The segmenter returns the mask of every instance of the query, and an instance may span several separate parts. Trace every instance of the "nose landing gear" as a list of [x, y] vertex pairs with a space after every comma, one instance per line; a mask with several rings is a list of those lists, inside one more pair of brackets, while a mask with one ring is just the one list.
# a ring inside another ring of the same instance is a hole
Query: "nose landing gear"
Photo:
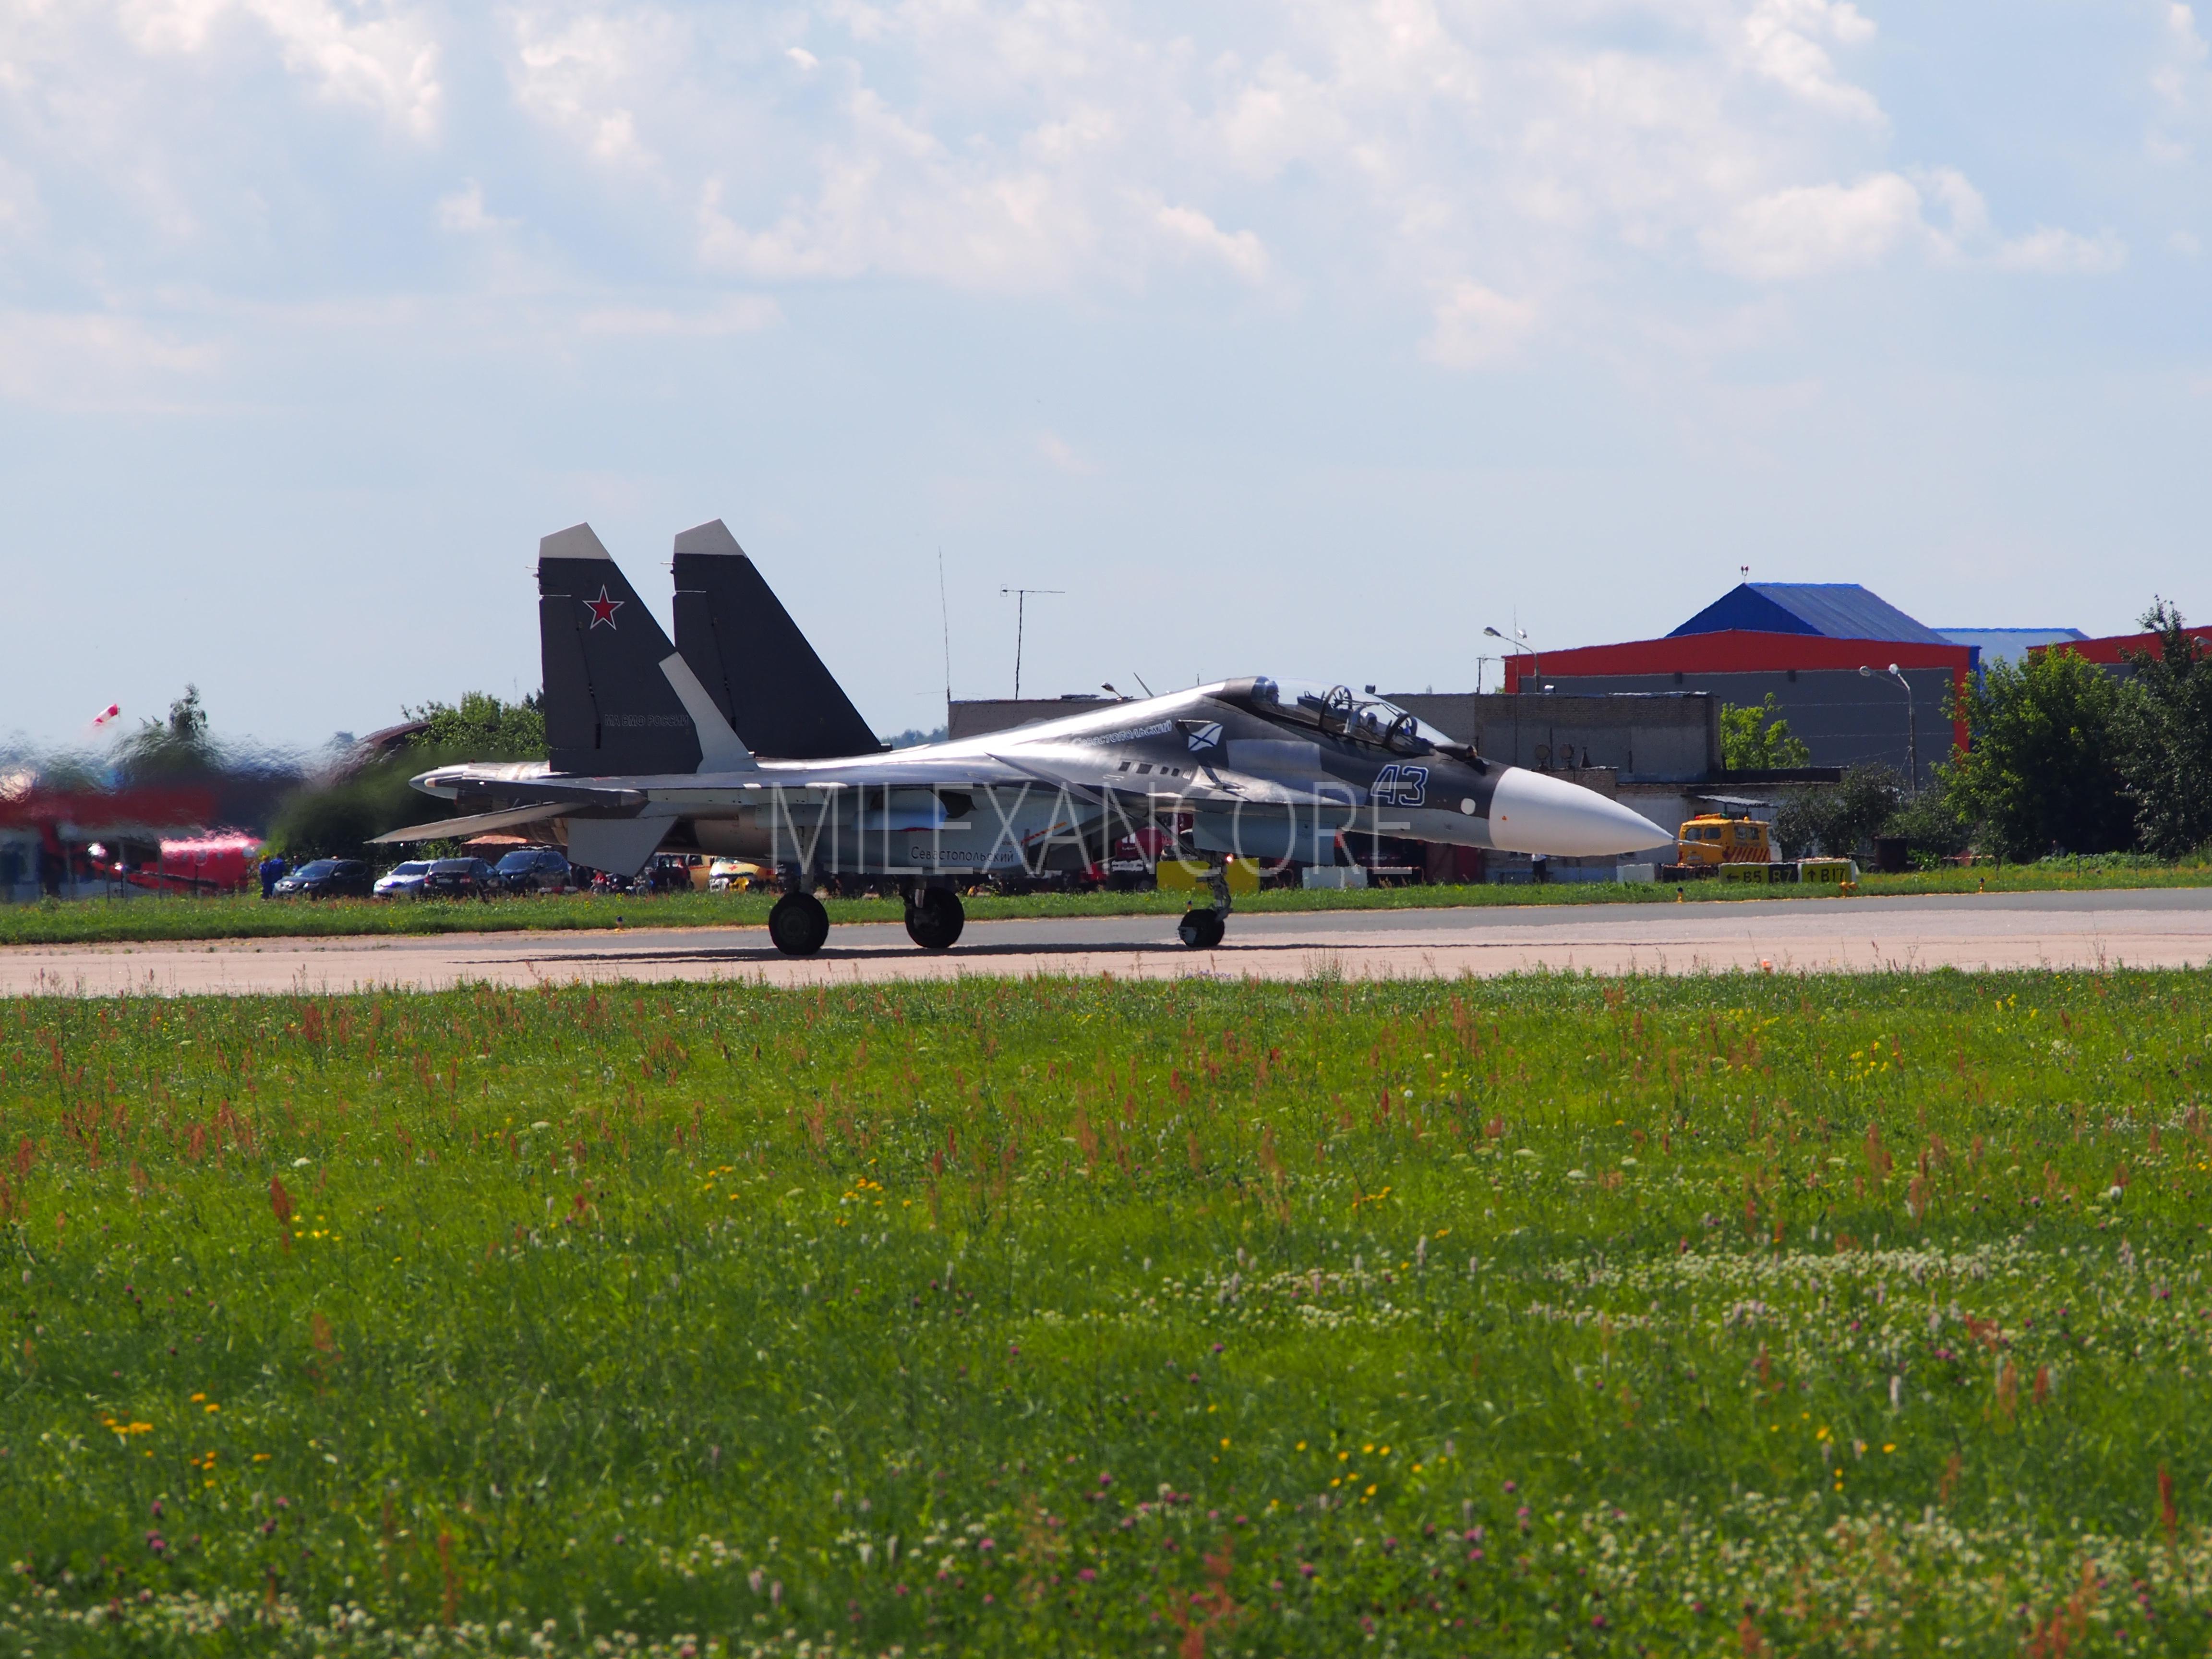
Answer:
[[1177, 935], [1185, 945], [1196, 950], [1211, 950], [1219, 945], [1225, 933], [1225, 919], [1218, 909], [1200, 908], [1188, 910], [1178, 923]]
[[1232, 902], [1227, 878], [1227, 865], [1222, 862], [1209, 872], [1207, 878], [1212, 902], [1212, 908], [1194, 908], [1187, 911], [1177, 926], [1177, 936], [1186, 946], [1197, 950], [1213, 950], [1222, 943]]

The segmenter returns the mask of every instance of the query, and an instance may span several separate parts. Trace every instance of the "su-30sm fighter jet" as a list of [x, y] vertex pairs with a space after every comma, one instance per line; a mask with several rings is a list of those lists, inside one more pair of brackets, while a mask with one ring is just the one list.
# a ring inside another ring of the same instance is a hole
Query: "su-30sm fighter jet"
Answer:
[[772, 942], [793, 957], [820, 950], [830, 922], [812, 889], [830, 874], [896, 879], [905, 897], [908, 933], [925, 950], [951, 948], [964, 923], [957, 890], [981, 878], [1031, 877], [1103, 863], [1115, 842], [1146, 827], [1166, 832], [1184, 860], [1204, 869], [1212, 902], [1183, 915], [1177, 935], [1194, 949], [1218, 945], [1231, 908], [1228, 860], [1331, 864], [1340, 833], [1370, 834], [1562, 857], [1631, 853], [1666, 839], [1648, 820], [1591, 791], [1553, 777], [1490, 762], [1391, 704], [1338, 686], [1252, 675], [1140, 701], [1130, 698], [976, 739], [884, 751], [728, 532], [718, 520], [676, 538], [679, 649], [670, 641], [587, 525], [541, 541], [538, 578], [548, 762], [443, 766], [411, 781], [467, 815], [393, 832], [386, 841], [424, 840], [543, 823], [580, 864], [629, 877], [667, 841], [771, 866], [784, 890], [769, 921]]

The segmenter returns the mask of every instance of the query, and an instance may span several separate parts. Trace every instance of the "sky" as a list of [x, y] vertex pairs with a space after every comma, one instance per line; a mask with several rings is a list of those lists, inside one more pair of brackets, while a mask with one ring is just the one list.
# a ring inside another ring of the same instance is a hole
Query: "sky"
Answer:
[[0, 657], [0, 740], [80, 746], [111, 702], [131, 725], [197, 684], [217, 731], [306, 749], [476, 688], [512, 696], [538, 684], [532, 568], [538, 536], [588, 520], [665, 623], [673, 533], [722, 517], [879, 730], [939, 724], [947, 678], [961, 697], [1012, 693], [1017, 586], [1062, 590], [1028, 600], [1023, 690], [1042, 695], [1261, 672], [1417, 690], [1496, 684], [1494, 625], [1551, 648], [1663, 634], [1739, 580], [1861, 581], [1929, 624], [2125, 629], [2157, 594], [2212, 620], [2206, 456], [2212, 453], [2212, 19], [2168, 0], [1316, 0], [1192, 6], [1063, 0], [720, 4], [370, 0], [0, 0], [0, 561], [9, 621]]

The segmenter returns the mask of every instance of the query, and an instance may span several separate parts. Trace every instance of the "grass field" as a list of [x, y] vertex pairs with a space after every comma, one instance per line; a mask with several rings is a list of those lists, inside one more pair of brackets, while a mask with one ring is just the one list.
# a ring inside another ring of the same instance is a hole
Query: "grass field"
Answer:
[[1978, 976], [1264, 985], [986, 981], [791, 994], [724, 986], [258, 1000], [22, 1001], [0, 1006], [7, 1342], [0, 1363], [0, 1647], [32, 1653], [1525, 1654], [2197, 1653], [2212, 1633], [2212, 1441], [2203, 1434], [2212, 1293], [2206, 1284], [2212, 982], [2204, 974]]
[[[765, 923], [774, 895], [694, 893], [640, 897], [570, 895], [486, 902], [336, 901], [267, 902], [256, 896], [211, 898], [157, 897], [0, 906], [0, 945], [497, 931], [611, 929], [619, 926], [687, 927]], [[1675, 886], [1606, 882], [1512, 885], [1431, 885], [1349, 891], [1268, 890], [1236, 901], [1242, 912], [1676, 902]], [[1866, 894], [2071, 890], [2212, 885], [2212, 864], [2128, 863], [2100, 867], [2045, 864], [1863, 878]], [[1181, 893], [977, 896], [963, 901], [971, 919], [1180, 914], [1188, 901]], [[1802, 887], [1753, 888], [1709, 880], [1687, 884], [1680, 890], [1688, 901], [1726, 902], [1813, 896]], [[830, 900], [832, 921], [896, 921], [900, 908], [893, 899]]]

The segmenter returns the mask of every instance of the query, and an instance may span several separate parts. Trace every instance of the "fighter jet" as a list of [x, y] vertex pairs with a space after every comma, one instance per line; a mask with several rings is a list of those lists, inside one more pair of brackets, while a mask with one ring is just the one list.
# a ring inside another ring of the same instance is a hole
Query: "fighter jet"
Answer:
[[813, 888], [832, 874], [896, 882], [912, 940], [933, 951], [953, 946], [965, 921], [957, 890], [981, 878], [1031, 878], [1103, 863], [1115, 842], [1143, 828], [1162, 830], [1203, 876], [1212, 902], [1188, 909], [1176, 933], [1192, 949], [1218, 946], [1231, 908], [1230, 860], [1255, 860], [1264, 868], [1334, 861], [1339, 836], [1370, 834], [1538, 854], [1582, 856], [1631, 853], [1666, 839], [1638, 813], [1565, 780], [1488, 761], [1388, 702], [1331, 684], [1249, 675], [1158, 696], [1090, 706], [1067, 717], [968, 739], [884, 752], [720, 520], [677, 538], [678, 649], [672, 644], [587, 524], [543, 538], [538, 570], [549, 761], [441, 766], [410, 781], [467, 814], [391, 833], [385, 842], [441, 838], [530, 823], [549, 823], [578, 864], [631, 877], [670, 839], [769, 866], [784, 890], [769, 920], [771, 941], [785, 955], [807, 957], [823, 946], [830, 924]]

